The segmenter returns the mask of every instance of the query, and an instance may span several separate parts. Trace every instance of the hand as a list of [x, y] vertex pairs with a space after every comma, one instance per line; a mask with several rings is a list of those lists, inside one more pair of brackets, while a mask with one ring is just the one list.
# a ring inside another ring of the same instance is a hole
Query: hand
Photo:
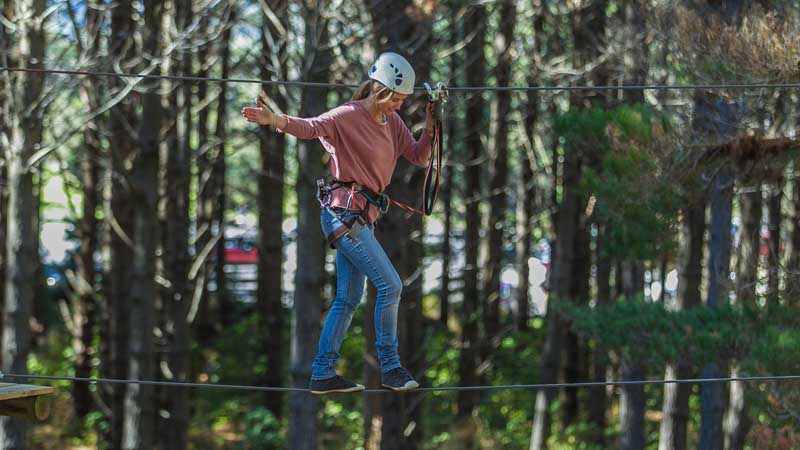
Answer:
[[436, 102], [428, 102], [426, 109], [426, 122], [425, 129], [428, 134], [433, 135], [433, 131], [435, 123], [434, 114], [435, 114]]
[[255, 123], [262, 125], [276, 125], [277, 116], [263, 103], [257, 97], [255, 100], [256, 107], [246, 107], [242, 109], [241, 114], [248, 122]]

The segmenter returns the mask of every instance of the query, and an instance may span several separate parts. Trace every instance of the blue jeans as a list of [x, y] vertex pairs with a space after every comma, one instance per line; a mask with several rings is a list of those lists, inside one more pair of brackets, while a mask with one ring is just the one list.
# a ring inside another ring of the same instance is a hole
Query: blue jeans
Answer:
[[[336, 375], [336, 367], [340, 357], [339, 350], [356, 308], [360, 304], [367, 277], [377, 288], [377, 296], [374, 315], [377, 354], [381, 365], [382, 373], [401, 366], [398, 351], [397, 328], [397, 318], [402, 282], [396, 270], [375, 237], [372, 227], [364, 226], [355, 239], [346, 234], [336, 242], [336, 259], [337, 281], [335, 300], [328, 314], [319, 340], [318, 353], [314, 360], [312, 368], [312, 379], [317, 380], [329, 378]], [[323, 208], [321, 215], [322, 229], [326, 236], [334, 230], [345, 225], [327, 208]], [[347, 211], [340, 215], [346, 222], [358, 215], [358, 211]]]

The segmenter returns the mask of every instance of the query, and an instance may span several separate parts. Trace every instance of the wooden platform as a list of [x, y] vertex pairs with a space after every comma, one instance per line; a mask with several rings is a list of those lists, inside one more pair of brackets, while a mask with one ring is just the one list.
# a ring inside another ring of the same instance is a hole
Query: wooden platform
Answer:
[[53, 387], [28, 385], [9, 383], [0, 383], [0, 415], [23, 417], [32, 420], [44, 420], [49, 416], [50, 410], [50, 397], [47, 396], [55, 391]]

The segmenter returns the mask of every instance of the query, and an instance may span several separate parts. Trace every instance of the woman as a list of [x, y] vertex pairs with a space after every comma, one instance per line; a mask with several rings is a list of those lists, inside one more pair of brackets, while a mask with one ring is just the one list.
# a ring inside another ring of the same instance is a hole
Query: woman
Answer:
[[331, 156], [330, 165], [334, 181], [329, 185], [320, 185], [321, 221], [322, 228], [332, 246], [336, 247], [337, 286], [335, 299], [326, 319], [319, 342], [318, 353], [313, 362], [310, 389], [313, 394], [362, 391], [364, 386], [342, 378], [336, 372], [340, 347], [355, 310], [361, 301], [367, 277], [376, 287], [377, 293], [374, 318], [377, 352], [381, 366], [381, 386], [397, 391], [413, 389], [419, 385], [399, 361], [397, 333], [397, 315], [402, 285], [401, 279], [374, 235], [374, 225], [385, 199], [381, 194], [390, 182], [398, 159], [401, 155], [415, 165], [424, 166], [430, 156], [434, 122], [432, 104], [428, 105], [425, 131], [417, 142], [396, 112], [414, 89], [415, 74], [409, 62], [399, 54], [388, 52], [380, 55], [370, 69], [369, 79], [359, 87], [350, 101], [317, 117], [307, 119], [274, 113], [256, 98], [256, 107], [246, 107], [241, 112], [247, 121], [269, 126], [302, 139], [318, 139]]

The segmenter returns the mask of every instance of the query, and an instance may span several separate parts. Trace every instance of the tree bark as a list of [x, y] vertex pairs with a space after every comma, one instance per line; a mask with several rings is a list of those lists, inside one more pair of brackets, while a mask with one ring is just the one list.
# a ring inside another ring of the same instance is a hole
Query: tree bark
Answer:
[[[707, 307], [712, 308], [716, 307], [727, 299], [731, 242], [730, 241], [732, 186], [732, 177], [730, 173], [730, 169], [724, 168], [714, 180], [710, 196], [711, 214], [711, 241], [709, 255], [709, 290], [706, 302]], [[707, 383], [701, 386], [701, 423], [699, 448], [714, 450], [721, 450], [723, 446], [723, 439], [722, 418], [724, 411], [724, 403], [723, 386], [716, 383]], [[716, 378], [721, 376], [723, 362], [715, 361], [710, 363], [703, 369], [702, 378]]]
[[[587, 218], [583, 213], [580, 214], [573, 255], [574, 260], [572, 277], [573, 281], [569, 294], [569, 298], [580, 304], [588, 304], [590, 291], [591, 266], [590, 231], [587, 227]], [[565, 332], [565, 340], [563, 377], [565, 383], [575, 383], [588, 378], [585, 368], [587, 368], [584, 342], [580, 338], [577, 333], [569, 327]], [[567, 388], [563, 390], [561, 414], [561, 428], [565, 429], [577, 421], [580, 410], [578, 394], [578, 388]], [[585, 204], [585, 198], [579, 198], [579, 204]]]
[[[83, 129], [84, 150], [81, 154], [80, 168], [83, 194], [82, 215], [79, 225], [80, 249], [76, 259], [77, 279], [73, 287], [72, 316], [73, 329], [72, 344], [75, 360], [73, 365], [75, 376], [82, 378], [90, 377], [92, 373], [92, 351], [97, 308], [96, 289], [95, 253], [98, 247], [98, 221], [96, 216], [99, 200], [99, 163], [101, 152], [100, 131], [102, 127], [99, 120], [94, 120]], [[84, 50], [91, 59], [96, 59], [99, 49], [99, 42], [93, 37], [101, 25], [102, 19], [98, 2], [92, 0], [86, 8], [86, 39], [82, 39]], [[93, 409], [93, 400], [87, 383], [76, 383], [72, 386], [75, 415], [83, 418]], [[96, 78], [87, 78], [81, 82], [81, 97], [89, 114], [95, 111], [99, 106]]]
[[[761, 185], [757, 181], [754, 186], [746, 187], [740, 197], [741, 224], [740, 241], [737, 249], [736, 292], [736, 302], [742, 305], [756, 306], [757, 296], [758, 272], [761, 238], [762, 198]], [[749, 427], [749, 420], [747, 415], [746, 392], [746, 383], [738, 381], [733, 381], [728, 384], [728, 404], [724, 419], [724, 449], [729, 450], [743, 450], [745, 436]], [[731, 377], [737, 377], [743, 375], [737, 361], [731, 361]]]
[[[534, 173], [537, 167], [536, 146], [537, 127], [540, 120], [540, 93], [530, 89], [526, 94], [526, 101], [524, 121], [524, 128], [527, 140], [523, 146], [524, 155], [521, 159], [520, 170], [516, 185], [517, 202], [516, 207], [516, 226], [515, 265], [519, 278], [519, 282], [514, 294], [514, 303], [516, 307], [516, 328], [521, 331], [528, 329], [528, 321], [530, 317], [530, 273], [529, 258], [531, 257], [533, 244], [532, 240], [533, 212], [536, 199], [536, 187]], [[530, 50], [536, 54], [541, 54], [543, 48], [545, 16], [545, 10], [540, 5], [534, 20], [535, 46]], [[540, 76], [532, 74], [525, 78], [529, 86], [537, 85], [540, 81]]]
[[[645, 400], [644, 386], [640, 385], [625, 386], [621, 389], [620, 406], [620, 450], [642, 450], [645, 446]], [[645, 373], [643, 368], [638, 364], [627, 361], [623, 361], [622, 368], [622, 377], [624, 381], [633, 381], [644, 380]]]
[[[170, 287], [165, 289], [164, 303], [167, 325], [165, 329], [168, 339], [168, 355], [166, 359], [169, 369], [170, 379], [180, 381], [191, 379], [190, 360], [191, 336], [189, 317], [192, 296], [188, 276], [190, 262], [189, 247], [190, 224], [189, 211], [191, 172], [191, 153], [190, 134], [193, 126], [192, 113], [192, 83], [180, 83], [170, 97], [175, 108], [169, 120], [175, 123], [172, 135], [174, 144], [166, 153], [166, 171], [165, 208], [169, 216], [165, 222], [164, 237], [162, 241], [165, 277], [170, 283]], [[186, 448], [190, 414], [190, 392], [188, 388], [176, 387], [168, 391], [165, 404], [170, 416], [164, 422], [164, 445], [166, 450], [180, 450]], [[192, 2], [188, 0], [175, 0], [176, 16], [176, 25], [179, 35], [187, 31], [193, 18]], [[180, 53], [175, 62], [179, 73], [186, 76], [192, 76], [192, 53]]]
[[[311, 373], [311, 364], [315, 355], [319, 337], [321, 313], [319, 303], [322, 294], [325, 242], [319, 230], [319, 209], [316, 197], [316, 180], [323, 175], [322, 155], [317, 142], [305, 142], [298, 145], [298, 179], [297, 183], [298, 215], [297, 261], [302, 270], [296, 271], [291, 352], [291, 382], [293, 387], [307, 387]], [[331, 56], [328, 46], [327, 22], [318, 15], [328, 2], [308, 0], [303, 3], [303, 15], [305, 19], [304, 73], [302, 79], [319, 82], [329, 82]], [[304, 393], [294, 393], [289, 396], [289, 419], [288, 448], [301, 450], [316, 450], [318, 443], [317, 398]], [[325, 101], [328, 91], [322, 88], [309, 88], [303, 90], [301, 102], [301, 116], [315, 116], [328, 109]]]
[[[711, 210], [709, 261], [708, 265], [709, 277], [706, 307], [714, 308], [727, 302], [730, 287], [729, 282], [731, 245], [730, 232], [732, 219], [733, 169], [728, 161], [723, 161], [721, 167], [717, 168], [710, 187], [709, 202]], [[708, 94], [697, 93], [695, 100], [695, 114], [694, 129], [702, 133], [701, 136], [713, 143], [726, 143], [731, 141], [735, 135], [739, 120], [735, 103], [712, 97]], [[722, 450], [724, 442], [723, 422], [724, 406], [724, 385], [717, 383], [706, 383], [701, 386], [701, 418], [698, 447], [705, 450]], [[724, 3], [715, 1], [711, 6], [723, 15], [728, 24], [738, 24], [741, 2], [737, 0], [731, 0]], [[701, 378], [718, 378], [723, 372], [726, 361], [711, 361], [702, 369]]]
[[[105, 173], [104, 200], [105, 221], [104, 226], [104, 269], [103, 276], [104, 308], [109, 322], [104, 322], [105, 334], [110, 337], [109, 362], [101, 367], [101, 373], [109, 378], [128, 379], [129, 314], [131, 289], [131, 264], [133, 257], [132, 239], [133, 233], [133, 204], [131, 194], [129, 162], [135, 153], [135, 138], [129, 130], [135, 130], [139, 125], [132, 98], [128, 96], [111, 109], [109, 122], [111, 138], [115, 144], [107, 153], [110, 169]], [[112, 10], [109, 52], [120, 66], [129, 66], [134, 36], [134, 26], [131, 0], [123, 0]], [[103, 393], [112, 411], [110, 431], [107, 437], [111, 450], [122, 449], [122, 434], [125, 411], [125, 385], [102, 385]], [[125, 81], [117, 79], [112, 86], [115, 90], [124, 89]]]
[[[260, 142], [261, 170], [258, 178], [259, 226], [259, 251], [257, 301], [262, 323], [264, 353], [267, 360], [267, 370], [263, 381], [265, 386], [284, 386], [285, 380], [286, 316], [286, 310], [283, 306], [282, 264], [283, 246], [283, 215], [286, 135], [262, 127], [259, 131]], [[287, 63], [288, 27], [288, 2], [284, 0], [272, 0], [265, 5], [280, 22], [275, 25], [265, 13], [262, 19], [262, 32], [261, 79], [288, 79]], [[264, 396], [264, 404], [276, 418], [281, 418], [284, 396], [273, 393]], [[286, 98], [275, 88], [265, 84], [264, 92], [284, 112], [287, 107]]]
[[[729, 273], [731, 246], [730, 231], [731, 227], [733, 180], [732, 168], [729, 162], [723, 161], [711, 183], [709, 200], [711, 211], [709, 260], [709, 280], [706, 307], [714, 308], [727, 301], [729, 289]], [[714, 99], [701, 94], [696, 97], [695, 113], [698, 118], [694, 123], [695, 129], [712, 142], [727, 142], [733, 137], [738, 120], [735, 104]], [[699, 448], [714, 450], [722, 450], [723, 442], [724, 386], [717, 383], [707, 383], [701, 386], [701, 420]], [[725, 361], [711, 361], [703, 370], [701, 376], [705, 378], [718, 378], [722, 373]]]
[[[612, 261], [606, 248], [606, 227], [599, 222], [595, 250], [597, 265], [597, 306], [609, 305], [612, 301], [610, 281]], [[589, 421], [593, 426], [593, 431], [590, 438], [592, 443], [602, 447], [606, 446], [605, 431], [607, 420], [608, 396], [606, 387], [594, 387], [589, 390]], [[599, 382], [605, 382], [608, 363], [608, 354], [595, 346], [592, 356], [592, 381]]]
[[[706, 222], [705, 218], [706, 202], [704, 196], [699, 195], [687, 208], [683, 225], [686, 237], [681, 252], [681, 266], [677, 300], [677, 309], [689, 309], [701, 304], [702, 259], [705, 240]], [[687, 450], [687, 433], [689, 414], [689, 398], [692, 387], [687, 384], [664, 384], [663, 419], [660, 426], [659, 441], [659, 450]], [[683, 357], [668, 365], [665, 374], [665, 379], [686, 379], [692, 375], [691, 365]]]
[[[478, 198], [481, 191], [481, 161], [485, 154], [479, 130], [483, 128], [484, 102], [480, 94], [473, 94], [467, 98], [466, 124], [467, 135], [463, 138], [467, 154], [465, 176], [465, 192], [466, 214], [464, 288], [464, 295], [462, 316], [463, 320], [461, 342], [462, 347], [459, 358], [459, 380], [462, 385], [479, 385], [479, 376], [477, 372], [479, 364], [480, 336], [479, 332], [480, 300], [478, 289], [478, 251], [480, 239], [479, 234], [481, 223]], [[485, 81], [485, 71], [486, 61], [484, 52], [485, 34], [482, 30], [486, 25], [486, 10], [483, 4], [470, 5], [465, 14], [465, 28], [477, 33], [466, 45], [466, 57], [470, 62], [467, 66], [467, 84], [473, 86], [482, 85]], [[457, 426], [463, 426], [464, 448], [471, 448], [476, 445], [474, 435], [475, 428], [469, 425], [474, 408], [478, 405], [479, 396], [473, 391], [459, 391], [457, 398]]]
[[[6, 165], [8, 197], [5, 260], [5, 284], [0, 351], [0, 368], [4, 373], [27, 374], [27, 360], [31, 346], [30, 322], [34, 298], [34, 278], [38, 262], [37, 241], [39, 233], [36, 223], [37, 209], [34, 192], [33, 171], [29, 170], [28, 161], [41, 144], [44, 110], [40, 103], [44, 85], [44, 74], [19, 74], [6, 78], [11, 84], [7, 88], [9, 106], [5, 113], [8, 132], [4, 157]], [[44, 67], [45, 47], [45, 0], [18, 1], [4, 11], [18, 19], [17, 40], [19, 58], [17, 62], [20, 66], [36, 69]], [[11, 450], [23, 450], [27, 448], [27, 425], [21, 418], [1, 417], [0, 422], [0, 448]]]
[[[453, 227], [454, 169], [452, 165], [444, 168], [443, 180], [439, 199], [442, 204], [443, 214], [442, 267], [442, 274], [440, 294], [440, 309], [439, 320], [443, 330], [448, 330], [448, 323], [450, 315], [450, 286], [451, 278], [452, 246], [451, 235]], [[460, 146], [450, 146], [449, 143], [460, 142], [462, 130], [455, 107], [451, 104], [451, 110], [444, 125], [447, 131], [446, 140], [448, 147], [452, 150], [451, 162], [457, 158], [456, 154]], [[459, 44], [462, 37], [462, 29], [459, 21], [455, 20], [458, 8], [457, 2], [448, 2], [449, 14], [454, 18], [449, 21], [450, 45], [454, 47]], [[458, 84], [462, 74], [462, 59], [458, 53], [454, 53], [451, 57], [449, 66], [450, 82]]]
[[[227, 205], [226, 180], [227, 122], [226, 118], [227, 98], [229, 90], [227, 83], [222, 83], [218, 97], [215, 128], [214, 132], [215, 138], [214, 152], [211, 170], [212, 185], [214, 189], [209, 193], [214, 202], [211, 211], [211, 222], [215, 235], [218, 240], [215, 249], [214, 277], [216, 285], [217, 318], [216, 323], [222, 329], [233, 322], [234, 308], [233, 301], [227, 289], [227, 283], [225, 271], [225, 213]], [[231, 30], [237, 14], [237, 7], [232, 2], [229, 6], [230, 14], [224, 28], [220, 45], [221, 69], [220, 77], [224, 79], [229, 77], [231, 62]]]
[[[209, 98], [212, 94], [208, 88], [209, 83], [200, 83], [197, 87], [197, 95], [196, 104], [200, 105], [197, 114], [197, 126], [198, 148], [195, 158], [197, 169], [197, 193], [196, 220], [197, 234], [195, 248], [195, 255], [204, 255], [208, 247], [213, 246], [215, 238], [218, 234], [212, 227], [214, 206], [213, 195], [215, 182], [212, 176], [212, 169], [214, 158], [213, 149], [218, 148], [213, 141], [209, 122], [211, 99]], [[201, 346], [209, 345], [217, 333], [212, 322], [215, 315], [212, 303], [213, 297], [209, 295], [211, 275], [213, 268], [213, 259], [210, 255], [207, 259], [194, 263], [200, 266], [193, 280], [195, 292], [193, 296], [190, 321], [195, 336]], [[199, 69], [196, 76], [200, 78], [207, 78], [213, 57], [209, 53], [211, 42], [200, 45], [198, 52], [198, 63]], [[198, 29], [200, 36], [209, 35], [209, 18], [201, 17]], [[216, 245], [223, 245], [220, 241]]]
[[[138, 206], [133, 213], [133, 234], [134, 252], [132, 264], [130, 307], [129, 375], [132, 379], [153, 380], [155, 375], [155, 356], [153, 329], [155, 322], [154, 300], [157, 292], [155, 281], [155, 266], [157, 237], [159, 233], [157, 216], [160, 132], [162, 124], [161, 100], [159, 94], [151, 90], [142, 95], [142, 119], [138, 133], [140, 148], [132, 167], [131, 182], [133, 202]], [[155, 406], [153, 386], [129, 383], [126, 387], [122, 448], [126, 450], [151, 450], [154, 444]], [[155, 0], [145, 5], [143, 52], [147, 58], [159, 58], [163, 1]]]
[[[0, 148], [0, 337], [2, 333], [5, 302], [6, 276], [6, 235], [8, 216], [8, 192], [7, 153], [5, 145]], [[0, 137], [5, 141], [10, 141], [12, 118], [12, 101], [14, 97], [13, 86], [6, 77], [0, 77]], [[13, 46], [11, 35], [6, 27], [1, 27], [0, 32], [0, 48], [8, 49]], [[11, 52], [0, 52], [0, 64], [7, 67], [15, 67], [17, 63]], [[9, 19], [14, 17], [13, 3], [7, 0], [2, 0], [0, 4], [0, 11]], [[2, 366], [2, 352], [0, 352], [0, 366]]]
[[736, 301], [740, 304], [754, 306], [757, 299], [756, 288], [758, 281], [758, 274], [762, 209], [762, 195], [760, 183], [757, 183], [753, 186], [743, 186], [744, 193], [740, 195], [741, 224], [739, 244], [737, 250]]
[[792, 226], [790, 231], [787, 255], [786, 270], [786, 288], [784, 296], [787, 300], [787, 304], [794, 306], [798, 305], [798, 298], [800, 298], [797, 294], [800, 290], [800, 162], [795, 160], [793, 170], [792, 192], [791, 219]]
[[780, 294], [781, 263], [782, 259], [781, 243], [782, 239], [781, 236], [783, 215], [781, 206], [783, 198], [784, 177], [782, 176], [776, 180], [771, 188], [768, 203], [769, 218], [768, 223], [769, 234], [767, 264], [768, 281], [767, 300], [769, 305], [773, 305], [778, 301]]
[[[620, 450], [643, 450], [646, 442], [645, 433], [645, 412], [646, 400], [643, 385], [627, 385], [621, 387], [620, 406]], [[628, 299], [634, 299], [643, 294], [642, 262], [627, 259], [620, 262], [622, 283], [621, 290], [623, 296]], [[645, 371], [639, 362], [624, 354], [622, 361], [621, 373], [623, 381], [639, 381], [644, 379]]]
[[[491, 149], [491, 166], [489, 186], [489, 210], [487, 240], [487, 257], [483, 277], [482, 295], [486, 300], [486, 308], [483, 316], [487, 347], [484, 351], [486, 357], [491, 353], [491, 342], [500, 332], [500, 279], [503, 266], [503, 246], [507, 207], [509, 120], [511, 109], [511, 93], [507, 91], [498, 91], [491, 106], [492, 114], [492, 122], [490, 127]], [[499, 27], [495, 42], [495, 53], [498, 62], [493, 72], [498, 86], [507, 86], [511, 84], [514, 37], [516, 22], [516, 2], [502, 2], [499, 11]]]
[[[364, 313], [365, 355], [364, 376], [365, 386], [380, 386], [380, 365], [374, 343], [376, 339], [374, 327], [374, 318], [375, 304], [377, 292], [373, 284], [367, 284], [367, 298]], [[364, 450], [379, 450], [382, 442], [383, 416], [383, 396], [377, 395], [366, 395], [364, 402]]]
[[527, 141], [522, 150], [520, 169], [516, 184], [516, 224], [515, 265], [519, 278], [519, 282], [514, 293], [514, 303], [516, 307], [516, 316], [515, 321], [517, 330], [523, 331], [528, 329], [528, 322], [530, 315], [530, 300], [529, 296], [530, 284], [530, 273], [529, 259], [532, 254], [532, 239], [533, 213], [536, 189], [534, 175], [536, 164], [535, 148], [536, 144], [534, 136], [538, 121], [539, 98], [537, 93], [532, 91], [528, 95], [526, 108], [525, 125]]
[[[565, 325], [562, 314], [553, 309], [553, 302], [569, 301], [573, 279], [575, 259], [574, 250], [580, 221], [579, 200], [577, 190], [582, 171], [580, 157], [575, 149], [568, 147], [564, 156], [563, 171], [563, 199], [558, 208], [555, 230], [557, 234], [554, 247], [554, 259], [551, 269], [552, 290], [547, 304], [545, 342], [542, 358], [541, 383], [557, 383], [561, 365]], [[557, 390], [538, 390], [536, 395], [535, 412], [532, 430], [530, 449], [535, 450], [546, 448], [551, 431], [552, 419], [550, 415], [550, 408], [557, 395]]]

